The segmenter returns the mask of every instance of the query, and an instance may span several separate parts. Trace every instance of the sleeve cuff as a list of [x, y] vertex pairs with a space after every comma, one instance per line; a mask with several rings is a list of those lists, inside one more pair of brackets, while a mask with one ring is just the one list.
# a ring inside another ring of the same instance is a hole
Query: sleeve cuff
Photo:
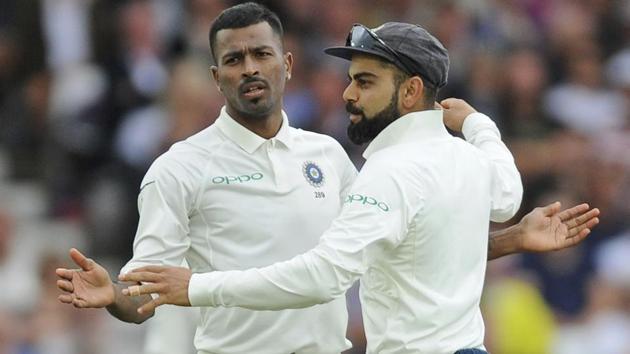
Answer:
[[188, 296], [191, 306], [195, 306], [199, 307], [206, 306], [215, 306], [220, 305], [219, 300], [220, 298], [219, 293], [223, 285], [223, 281], [226, 276], [223, 272], [211, 272], [207, 273], [193, 273], [190, 279], [188, 290]]
[[463, 123], [462, 130], [464, 137], [468, 140], [477, 133], [481, 130], [486, 129], [490, 129], [494, 132], [498, 134], [499, 133], [498, 129], [493, 121], [486, 115], [482, 113], [478, 112], [474, 112], [466, 117]]
[[135, 269], [142, 267], [156, 265], [162, 266], [164, 264], [158, 263], [151, 263], [132, 260], [131, 259], [128, 263], [123, 266], [119, 272], [119, 274], [126, 274], [130, 272]]

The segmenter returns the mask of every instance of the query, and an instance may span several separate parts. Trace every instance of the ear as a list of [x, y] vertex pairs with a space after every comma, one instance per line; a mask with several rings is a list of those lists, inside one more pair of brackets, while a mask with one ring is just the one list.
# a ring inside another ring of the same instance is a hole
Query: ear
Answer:
[[422, 79], [418, 76], [414, 76], [407, 79], [400, 87], [401, 92], [399, 92], [402, 108], [405, 110], [411, 110], [417, 106], [418, 102], [422, 102], [424, 93], [424, 85]]
[[222, 90], [219, 84], [218, 75], [218, 67], [213, 65], [213, 66], [210, 67], [210, 73], [214, 80], [217, 88], [219, 92], [222, 92]]
[[285, 73], [285, 77], [287, 81], [291, 79], [293, 61], [293, 57], [291, 52], [288, 52], [284, 54]]

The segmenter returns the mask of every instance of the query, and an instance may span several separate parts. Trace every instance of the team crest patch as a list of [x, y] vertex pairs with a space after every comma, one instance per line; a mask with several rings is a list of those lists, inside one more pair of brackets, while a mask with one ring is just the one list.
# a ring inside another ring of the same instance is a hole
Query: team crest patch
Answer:
[[303, 174], [308, 182], [315, 187], [320, 187], [324, 184], [325, 178], [323, 173], [320, 167], [315, 163], [311, 161], [306, 161], [303, 165]]

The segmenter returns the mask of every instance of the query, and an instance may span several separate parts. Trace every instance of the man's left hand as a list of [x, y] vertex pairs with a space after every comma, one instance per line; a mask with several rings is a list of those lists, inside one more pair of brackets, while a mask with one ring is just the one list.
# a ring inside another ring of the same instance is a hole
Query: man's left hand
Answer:
[[148, 313], [152, 311], [157, 307], [165, 304], [169, 304], [181, 306], [191, 306], [188, 297], [188, 287], [192, 273], [190, 269], [182, 267], [160, 266], [146, 266], [135, 269], [129, 273], [120, 275], [118, 280], [143, 283], [140, 285], [136, 285], [130, 286], [122, 291], [125, 296], [138, 296], [148, 294], [156, 294], [159, 296], [138, 309], [138, 313]]
[[599, 222], [599, 217], [600, 212], [598, 208], [590, 209], [589, 204], [581, 204], [561, 211], [561, 205], [559, 201], [543, 207], [536, 208], [531, 212], [522, 218], [519, 224], [522, 229], [522, 236], [520, 244], [520, 252], [541, 252], [554, 251], [573, 246], [581, 242]]

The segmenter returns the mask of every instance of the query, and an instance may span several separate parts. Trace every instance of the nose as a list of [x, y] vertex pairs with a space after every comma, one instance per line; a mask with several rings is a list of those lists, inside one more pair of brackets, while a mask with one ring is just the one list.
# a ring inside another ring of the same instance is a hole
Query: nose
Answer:
[[348, 84], [348, 85], [343, 92], [342, 96], [345, 102], [356, 102], [358, 99], [357, 93], [353, 86], [354, 86], [352, 82]]
[[243, 74], [242, 72], [243, 77], [249, 77], [254, 76], [259, 74], [259, 70], [256, 61], [252, 59], [253, 58], [249, 55], [244, 56], [243, 65], [244, 63], [243, 70]]

